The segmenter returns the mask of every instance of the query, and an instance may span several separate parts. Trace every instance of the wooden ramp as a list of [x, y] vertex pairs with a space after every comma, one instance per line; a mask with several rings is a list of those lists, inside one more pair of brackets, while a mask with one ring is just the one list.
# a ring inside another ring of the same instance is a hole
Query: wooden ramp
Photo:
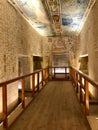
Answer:
[[85, 117], [80, 104], [74, 91], [74, 89], [70, 81], [52, 81], [50, 82], [49, 82], [35, 98], [29, 106], [23, 113], [15, 122], [11, 127], [10, 130], [90, 130], [90, 127], [86, 118], [87, 117]]

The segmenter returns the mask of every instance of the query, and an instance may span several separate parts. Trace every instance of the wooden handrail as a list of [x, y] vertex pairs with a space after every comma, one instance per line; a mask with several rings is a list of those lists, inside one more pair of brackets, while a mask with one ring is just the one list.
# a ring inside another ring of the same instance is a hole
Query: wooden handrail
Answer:
[[[80, 88], [80, 93], [79, 91], [80, 97], [80, 101], [82, 104], [83, 100], [83, 96], [82, 89], [84, 91], [84, 95], [85, 109], [85, 114], [88, 115], [89, 115], [89, 86], [88, 85], [89, 83], [94, 87], [98, 89], [98, 82], [97, 82], [93, 80], [87, 75], [85, 74], [81, 71], [80, 71], [73, 67], [70, 67], [70, 73], [73, 84], [77, 90], [79, 86]], [[84, 83], [82, 83], [82, 78], [84, 81]]]
[[37, 71], [35, 71], [32, 73], [25, 75], [14, 78], [10, 80], [5, 81], [0, 83], [0, 87], [1, 87], [5, 84], [7, 84], [7, 85], [18, 80], [20, 80], [24, 78], [28, 77], [34, 74], [42, 71], [42, 70], [46, 70], [48, 68], [43, 68], [45, 69], [41, 69]]
[[[23, 76], [17, 77], [13, 79], [6, 81], [0, 83], [0, 87], [2, 88], [2, 110], [3, 108], [2, 116], [2, 120], [4, 129], [5, 129], [7, 130], [8, 126], [8, 106], [7, 101], [8, 103], [7, 94], [7, 86], [12, 83], [18, 81], [22, 82], [21, 83], [22, 88], [21, 89], [21, 99], [22, 107], [24, 110], [26, 106], [25, 105], [25, 78], [30, 77], [31, 77], [31, 79], [32, 83], [30, 88], [32, 88], [31, 94], [32, 92], [32, 97], [33, 97], [35, 92], [35, 88], [36, 86], [37, 87], [37, 91], [39, 91], [40, 88], [39, 87], [40, 83], [42, 83], [42, 87], [44, 85], [46, 84], [46, 80], [48, 80], [49, 76], [49, 67], [46, 68], [42, 69], [29, 74]], [[37, 84], [35, 87], [35, 78], [35, 74], [37, 74]], [[42, 74], [41, 82], [39, 79], [41, 78], [39, 78], [40, 76], [40, 71]], [[43, 75], [43, 71], [45, 71], [45, 75]], [[44, 84], [43, 83], [44, 81]]]
[[76, 69], [77, 68], [71, 67], [70, 68], [72, 69], [77, 73], [79, 74], [84, 78], [95, 87], [97, 87], [98, 89], [98, 82], [97, 82], [89, 77], [89, 76], [85, 74], [81, 71]]
[[[52, 70], [52, 79], [55, 80], [69, 80], [69, 75], [70, 75], [68, 71], [67, 73], [67, 69], [71, 69], [70, 68], [69, 66], [53, 66], [49, 68]], [[63, 69], [63, 73], [61, 70], [61, 72], [57, 72], [58, 69]], [[61, 76], [60, 77], [60, 75], [61, 75]]]
[[[3, 82], [0, 83], [0, 87], [2, 87], [2, 101], [3, 111], [2, 113], [3, 117], [2, 119], [4, 128], [7, 128], [8, 126], [8, 120], [7, 115], [8, 117], [8, 113], [7, 100], [8, 102], [7, 95], [7, 86], [12, 83], [17, 81], [21, 81], [22, 85], [21, 98], [22, 107], [24, 110], [26, 106], [25, 105], [25, 78], [30, 77], [32, 83], [30, 84], [32, 89], [31, 91], [32, 97], [34, 97], [35, 89], [36, 86], [38, 92], [40, 89], [40, 85], [41, 83], [43, 87], [44, 86], [48, 80], [51, 75], [53, 76], [52, 73], [52, 69], [54, 69], [54, 79], [55, 78], [57, 73], [56, 70], [56, 68], [64, 68], [65, 72], [62, 74], [65, 74], [65, 78], [67, 76], [71, 76], [71, 79], [73, 84], [76, 88], [80, 87], [80, 101], [81, 103], [83, 99], [82, 90], [83, 88], [85, 92], [84, 98], [85, 102], [85, 112], [87, 116], [89, 113], [89, 96], [88, 83], [92, 84], [94, 87], [98, 88], [98, 83], [94, 81], [90, 78], [89, 77], [88, 75], [84, 74], [80, 71], [72, 67], [66, 67], [67, 66], [63, 67], [62, 66], [60, 67], [48, 67], [34, 72], [23, 76], [17, 77], [13, 79]], [[37, 73], [37, 84], [35, 87], [35, 76]], [[84, 79], [84, 83], [82, 83], [82, 78]], [[69, 71], [67, 74], [67, 68], [69, 69]], [[79, 92], [78, 88], [77, 91], [78, 92]], [[41, 76], [43, 77], [40, 78], [40, 76]], [[51, 74], [50, 72], [51, 69]], [[69, 81], [69, 78], [68, 79]], [[41, 82], [40, 80], [41, 79]]]

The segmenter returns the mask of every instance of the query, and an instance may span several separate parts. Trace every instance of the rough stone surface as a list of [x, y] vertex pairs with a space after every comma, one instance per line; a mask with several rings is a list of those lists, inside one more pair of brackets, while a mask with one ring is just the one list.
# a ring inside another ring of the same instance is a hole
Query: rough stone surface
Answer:
[[[8, 80], [16, 77], [19, 76], [19, 59], [21, 58], [24, 62], [23, 66], [22, 64], [23, 71], [24, 69], [23, 74], [27, 74], [33, 71], [33, 55], [43, 56], [43, 46], [47, 45], [44, 43], [48, 40], [45, 37], [46, 41], [42, 40], [45, 38], [43, 37], [41, 37], [24, 19], [8, 2], [7, 0], [0, 0], [0, 82]], [[16, 101], [18, 97], [18, 84], [19, 83], [11, 84], [9, 88], [8, 89], [8, 106], [14, 101], [15, 101], [14, 104], [16, 104]], [[2, 98], [0, 97], [0, 113], [2, 110]], [[0, 95], [1, 97], [2, 95], [2, 93], [0, 89]], [[45, 55], [47, 53], [44, 53], [44, 57]], [[28, 86], [27, 87], [28, 89]]]
[[[79, 55], [89, 54], [88, 55], [88, 70], [89, 76], [93, 79], [98, 82], [98, 68], [97, 70], [98, 66], [98, 27], [97, 29], [98, 25], [98, 1], [96, 1], [96, 2], [92, 9], [91, 10], [89, 15], [83, 27], [81, 32], [80, 33], [78, 41], [79, 42], [78, 47], [78, 49], [76, 53], [78, 54], [77, 57], [78, 59]], [[92, 89], [90, 89], [93, 96], [94, 97], [98, 98], [98, 93], [94, 88], [90, 87]], [[78, 64], [79, 66], [79, 62], [78, 60]]]

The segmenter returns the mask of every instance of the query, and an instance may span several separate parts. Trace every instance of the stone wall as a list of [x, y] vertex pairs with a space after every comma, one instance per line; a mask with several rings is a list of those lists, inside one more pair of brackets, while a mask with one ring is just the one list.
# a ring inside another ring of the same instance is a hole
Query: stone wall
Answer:
[[49, 38], [45, 37], [44, 36], [42, 41], [43, 45], [42, 47], [43, 49], [43, 68], [48, 67], [46, 66], [51, 66], [52, 65], [51, 60], [51, 55], [52, 57], [51, 51], [52, 45], [52, 41], [49, 41]]
[[69, 38], [68, 46], [69, 58], [69, 65], [74, 67], [78, 69], [79, 69], [79, 62], [80, 48], [79, 37], [75, 35], [70, 37]]
[[[0, 82], [4, 81], [9, 80], [18, 76], [19, 76], [19, 59], [22, 58], [25, 64], [22, 64], [23, 69], [23, 73], [21, 74], [27, 74], [33, 71], [33, 55], [41, 56], [45, 55], [47, 53], [43, 53], [43, 47], [45, 44], [44, 37], [41, 37], [24, 19], [7, 1], [8, 0], [0, 0]], [[16, 84], [10, 84], [12, 85], [8, 86], [8, 106], [10, 106], [10, 108], [14, 107], [14, 106], [18, 101], [18, 83], [14, 83]], [[2, 93], [0, 88], [0, 113], [2, 110]], [[47, 38], [46, 39], [47, 41]], [[24, 60], [25, 59], [27, 60]], [[13, 105], [10, 105], [11, 104]]]
[[[79, 55], [77, 56], [81, 55], [88, 54], [88, 70], [89, 76], [93, 79], [98, 82], [98, 1], [96, 1], [96, 2], [92, 9], [91, 10], [89, 15], [86, 21], [84, 26], [83, 27], [82, 31], [80, 32], [79, 39], [79, 47], [78, 49]], [[90, 89], [92, 96], [96, 97], [97, 99], [98, 97], [98, 93], [94, 88], [90, 87]]]

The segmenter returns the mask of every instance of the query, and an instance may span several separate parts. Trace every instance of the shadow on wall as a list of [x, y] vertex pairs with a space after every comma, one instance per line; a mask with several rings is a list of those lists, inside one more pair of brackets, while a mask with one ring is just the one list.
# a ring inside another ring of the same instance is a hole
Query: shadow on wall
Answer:
[[33, 56], [33, 64], [34, 68], [33, 69], [34, 71], [40, 69], [42, 69], [42, 66], [43, 58], [39, 56]]
[[79, 60], [80, 64], [80, 66], [79, 70], [86, 74], [88, 74], [88, 56], [82, 56], [84, 57], [81, 56]]
[[[29, 57], [27, 56], [20, 56], [18, 59], [18, 75], [21, 76], [25, 75], [30, 73], [30, 64]], [[25, 88], [26, 90], [30, 89], [30, 77], [27, 77], [25, 80]], [[19, 84], [19, 89], [21, 86], [20, 85], [20, 81]]]

